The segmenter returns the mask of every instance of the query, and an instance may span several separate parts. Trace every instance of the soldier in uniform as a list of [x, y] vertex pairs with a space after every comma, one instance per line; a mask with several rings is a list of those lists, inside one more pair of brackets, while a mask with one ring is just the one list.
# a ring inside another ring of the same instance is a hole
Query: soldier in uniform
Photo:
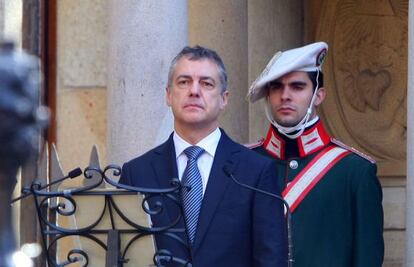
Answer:
[[249, 89], [248, 99], [252, 102], [265, 97], [265, 113], [270, 122], [270, 126], [265, 138], [250, 147], [259, 153], [275, 159], [280, 186], [283, 190], [282, 195], [289, 205], [292, 213], [292, 224], [295, 267], [376, 267], [382, 265], [384, 251], [383, 228], [382, 190], [376, 174], [377, 168], [374, 160], [331, 137], [325, 129], [317, 114], [317, 108], [324, 100], [326, 93], [323, 83], [323, 74], [320, 70], [329, 46], [323, 41], [302, 47], [278, 53], [271, 59], [266, 68]]

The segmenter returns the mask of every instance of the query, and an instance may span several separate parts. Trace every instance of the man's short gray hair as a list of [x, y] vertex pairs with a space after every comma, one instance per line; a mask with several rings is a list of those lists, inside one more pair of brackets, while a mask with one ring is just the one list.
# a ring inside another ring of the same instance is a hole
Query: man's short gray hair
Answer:
[[172, 83], [173, 75], [177, 62], [182, 58], [185, 57], [189, 60], [194, 60], [194, 61], [203, 59], [207, 59], [212, 61], [217, 65], [220, 78], [221, 88], [223, 94], [227, 89], [227, 73], [223, 62], [219, 55], [213, 50], [197, 45], [198, 46], [191, 47], [187, 46], [183, 48], [179, 54], [172, 60], [169, 70], [168, 77], [168, 87], [171, 87]]

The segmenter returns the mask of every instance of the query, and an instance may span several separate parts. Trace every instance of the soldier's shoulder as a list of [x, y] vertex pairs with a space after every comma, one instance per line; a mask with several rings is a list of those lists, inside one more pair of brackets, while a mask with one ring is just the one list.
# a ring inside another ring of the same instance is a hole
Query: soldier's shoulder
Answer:
[[351, 146], [350, 146], [335, 138], [331, 138], [331, 142], [339, 147], [343, 148], [361, 157], [361, 158], [365, 159], [373, 164], [377, 163], [376, 162], [375, 159], [368, 155], [358, 150]]
[[263, 145], [264, 139], [261, 139], [255, 142], [244, 144], [243, 144], [246, 148], [251, 149], [253, 149], [261, 147]]

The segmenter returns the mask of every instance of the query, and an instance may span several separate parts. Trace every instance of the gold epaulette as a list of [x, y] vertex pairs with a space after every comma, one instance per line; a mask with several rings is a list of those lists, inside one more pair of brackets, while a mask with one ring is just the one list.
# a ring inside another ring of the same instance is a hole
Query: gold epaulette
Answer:
[[244, 144], [244, 146], [250, 149], [253, 149], [262, 145], [264, 141], [264, 139], [259, 139], [261, 140], [252, 143]]
[[350, 146], [345, 144], [337, 139], [333, 138], [331, 138], [331, 142], [335, 144], [356, 154], [369, 161], [374, 164], [376, 163], [375, 159], [374, 159], [366, 154], [362, 152], [361, 152], [353, 147]]

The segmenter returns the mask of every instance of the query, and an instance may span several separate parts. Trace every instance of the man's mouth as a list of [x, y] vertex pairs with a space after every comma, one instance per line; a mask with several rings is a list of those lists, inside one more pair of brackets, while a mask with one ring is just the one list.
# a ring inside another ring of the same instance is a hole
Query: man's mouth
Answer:
[[290, 113], [296, 110], [292, 107], [284, 106], [286, 107], [281, 107], [277, 109], [278, 112], [285, 113]]
[[186, 104], [185, 103], [184, 108], [188, 108], [190, 109], [192, 108], [203, 109], [203, 107], [201, 105], [193, 103], [189, 103], [191, 104]]

